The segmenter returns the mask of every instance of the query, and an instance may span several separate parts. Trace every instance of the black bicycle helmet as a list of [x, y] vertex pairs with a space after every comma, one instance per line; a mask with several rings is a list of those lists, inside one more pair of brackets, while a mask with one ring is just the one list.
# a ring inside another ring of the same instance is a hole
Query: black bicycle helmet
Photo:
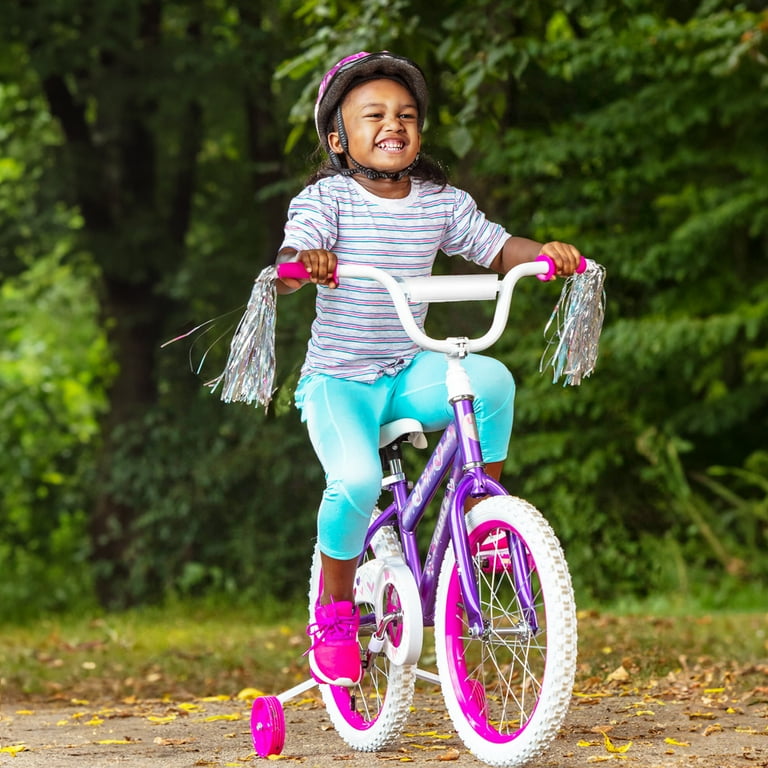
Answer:
[[[382, 172], [362, 166], [349, 156], [346, 136], [341, 115], [341, 103], [344, 97], [353, 87], [367, 81], [379, 78], [391, 79], [400, 83], [410, 91], [416, 100], [418, 109], [418, 131], [422, 131], [428, 104], [428, 90], [422, 70], [412, 60], [384, 51], [374, 53], [360, 52], [344, 58], [335, 64], [324, 76], [320, 85], [314, 111], [316, 128], [321, 144], [330, 157], [332, 163], [344, 174], [362, 173], [371, 178], [400, 178], [408, 173], [418, 161], [418, 157], [407, 169], [394, 173]], [[328, 142], [329, 126], [335, 116], [341, 141], [352, 168], [342, 168], [341, 157], [332, 151]]]

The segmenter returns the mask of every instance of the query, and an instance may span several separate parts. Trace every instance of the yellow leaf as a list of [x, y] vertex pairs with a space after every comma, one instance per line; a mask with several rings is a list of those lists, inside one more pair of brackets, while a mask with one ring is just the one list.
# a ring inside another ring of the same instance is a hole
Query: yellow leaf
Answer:
[[21, 743], [17, 745], [8, 745], [10, 746], [0, 748], [0, 753], [6, 753], [11, 754], [14, 758], [19, 752], [27, 751], [27, 747]]
[[89, 700], [79, 699], [71, 699], [70, 702], [72, 705], [79, 706], [87, 706], [91, 703], [90, 702]]
[[682, 742], [670, 737], [666, 737], [664, 741], [668, 744], [675, 746], [681, 746], [686, 747], [691, 745], [687, 742]]
[[60, 720], [55, 724], [58, 726], [65, 726], [69, 725], [69, 721], [65, 719], [61, 720]]
[[285, 756], [281, 755], [273, 755], [271, 754], [267, 756], [268, 761], [269, 760], [278, 760], [285, 759]]
[[232, 714], [214, 715], [204, 718], [202, 722], [228, 721], [233, 721], [242, 719], [240, 713], [234, 713]]
[[147, 720], [155, 724], [166, 724], [171, 722], [175, 720], [177, 716], [176, 714], [172, 714], [167, 716], [158, 716], [150, 715], [146, 717]]
[[711, 712], [692, 712], [688, 714], [689, 718], [694, 719], [694, 718], [699, 719], [716, 719], [716, 715]]
[[213, 702], [226, 701], [230, 700], [230, 696], [222, 694], [212, 696], [204, 697], [200, 700], [204, 702]]
[[15, 714], [17, 715], [24, 716], [34, 715], [34, 711], [32, 710], [17, 710]]
[[704, 693], [708, 694], [723, 693], [725, 689], [726, 688], [720, 687], [718, 688], [711, 688], [705, 689]]
[[184, 702], [177, 705], [177, 707], [183, 711], [188, 712], [199, 712], [204, 710], [200, 705], [193, 703], [188, 702]]
[[252, 687], [248, 687], [243, 689], [238, 693], [236, 698], [242, 700], [251, 700], [265, 695], [263, 691]]
[[85, 723], [85, 725], [90, 726], [99, 726], [103, 724], [104, 720], [94, 715], [90, 720]]
[[599, 742], [583, 740], [584, 739], [577, 741], [577, 746], [582, 747], [591, 747], [598, 746]]
[[95, 743], [99, 745], [123, 745], [132, 743], [127, 739], [108, 739], [104, 740], [100, 740]]
[[633, 742], [629, 742], [625, 745], [619, 747], [614, 745], [610, 739], [607, 734], [603, 733], [605, 750], [611, 753], [626, 753], [631, 747]]
[[636, 717], [637, 716], [654, 716], [655, 714], [653, 711], [649, 710], [639, 710], [635, 712]]

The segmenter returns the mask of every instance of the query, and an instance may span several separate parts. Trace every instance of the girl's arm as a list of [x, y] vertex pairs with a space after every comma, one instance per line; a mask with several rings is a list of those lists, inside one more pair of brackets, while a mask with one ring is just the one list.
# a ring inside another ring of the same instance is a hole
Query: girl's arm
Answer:
[[509, 270], [521, 263], [534, 261], [538, 255], [543, 253], [552, 258], [556, 266], [556, 275], [561, 276], [573, 275], [581, 261], [582, 255], [575, 246], [557, 241], [542, 244], [530, 239], [514, 236], [507, 239], [502, 248], [489, 267], [502, 274], [506, 274]]

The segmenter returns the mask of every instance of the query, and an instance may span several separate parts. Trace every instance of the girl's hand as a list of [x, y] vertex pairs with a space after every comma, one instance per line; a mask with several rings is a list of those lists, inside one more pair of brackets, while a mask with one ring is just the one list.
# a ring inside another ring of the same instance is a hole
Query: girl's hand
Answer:
[[291, 278], [283, 278], [279, 280], [277, 285], [278, 293], [290, 293], [299, 289], [308, 282], [326, 285], [332, 288], [338, 287], [334, 278], [337, 262], [335, 254], [329, 251], [321, 249], [313, 249], [298, 252], [292, 249], [285, 249], [278, 254], [278, 263], [285, 261], [298, 261], [304, 266], [310, 276], [309, 281]]
[[571, 244], [555, 241], [544, 244], [541, 249], [541, 252], [553, 259], [556, 266], [556, 276], [568, 276], [574, 274], [580, 263], [582, 258], [581, 254], [577, 248]]
[[299, 251], [296, 259], [302, 263], [310, 275], [311, 282], [318, 284], [325, 285], [331, 288], [337, 288], [337, 283], [334, 276], [337, 264], [337, 259], [335, 253], [322, 249], [314, 249], [310, 250]]

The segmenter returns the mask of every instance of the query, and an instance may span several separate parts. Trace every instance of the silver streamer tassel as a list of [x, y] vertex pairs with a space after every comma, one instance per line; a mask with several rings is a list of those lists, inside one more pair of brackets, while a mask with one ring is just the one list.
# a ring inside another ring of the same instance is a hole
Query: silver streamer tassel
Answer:
[[605, 295], [604, 290], [605, 268], [591, 260], [587, 260], [587, 268], [583, 273], [570, 276], [565, 283], [559, 299], [545, 328], [546, 347], [541, 359], [539, 369], [541, 373], [550, 364], [554, 370], [553, 382], [557, 382], [561, 376], [565, 376], [564, 385], [579, 385], [584, 377], [588, 377], [593, 372], [598, 354], [598, 345], [603, 323], [605, 307]]
[[274, 265], [263, 269], [256, 279], [246, 309], [233, 336], [227, 361], [223, 372], [216, 379], [206, 384], [214, 390], [222, 384], [221, 400], [225, 402], [238, 402], [255, 403], [266, 408], [271, 400], [274, 389], [275, 361], [276, 284], [277, 269]]

